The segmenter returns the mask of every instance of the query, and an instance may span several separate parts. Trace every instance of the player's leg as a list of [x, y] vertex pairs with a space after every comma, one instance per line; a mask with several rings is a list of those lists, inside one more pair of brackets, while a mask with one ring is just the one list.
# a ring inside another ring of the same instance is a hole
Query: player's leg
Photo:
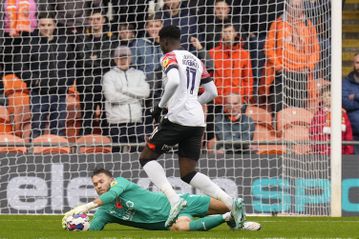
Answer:
[[[224, 220], [231, 229], [238, 229], [236, 223], [226, 205], [222, 202], [216, 199], [211, 198], [210, 201], [208, 208], [208, 215], [218, 214], [222, 214], [224, 218]], [[257, 231], [261, 229], [261, 225], [257, 222], [245, 221], [243, 224], [242, 230], [255, 231]]]
[[179, 143], [179, 163], [181, 179], [185, 182], [200, 190], [205, 194], [213, 198], [221, 200], [230, 210], [232, 208], [233, 198], [226, 193], [208, 177], [208, 176], [196, 171], [197, 162], [200, 157], [203, 131], [205, 129], [198, 127], [192, 127], [195, 128], [191, 130], [191, 136]]
[[171, 229], [173, 231], [207, 231], [211, 229], [220, 225], [225, 222], [225, 216], [223, 215], [210, 215], [212, 216], [208, 216], [194, 220], [192, 220], [192, 218], [188, 216], [180, 216], [172, 226]]
[[210, 201], [207, 214], [209, 215], [218, 214], [223, 214], [230, 211], [226, 205], [221, 201], [213, 198], [210, 198]]
[[202, 191], [205, 194], [211, 197], [219, 200], [223, 202], [232, 213], [235, 219], [237, 227], [241, 227], [245, 219], [243, 202], [242, 199], [235, 199], [233, 198], [225, 192], [208, 177], [208, 176], [196, 171], [197, 162], [200, 156], [201, 148], [202, 137], [204, 128], [198, 127], [192, 127], [189, 134], [189, 137], [179, 143], [179, 162], [181, 178], [183, 181]]
[[167, 147], [177, 144], [178, 135], [179, 131], [174, 130], [172, 124], [167, 120], [163, 120], [159, 126], [155, 128], [140, 156], [140, 163], [143, 168], [148, 176], [151, 180], [167, 197], [170, 203], [172, 208], [181, 201], [180, 197], [178, 195], [175, 191], [172, 186], [169, 182], [166, 176], [164, 168], [156, 161], [162, 153], [166, 152], [169, 148]]

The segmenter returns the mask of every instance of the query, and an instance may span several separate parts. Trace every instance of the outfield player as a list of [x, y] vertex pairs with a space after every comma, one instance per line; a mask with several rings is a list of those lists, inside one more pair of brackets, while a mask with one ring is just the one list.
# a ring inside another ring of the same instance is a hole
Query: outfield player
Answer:
[[[98, 169], [93, 172], [92, 180], [95, 190], [99, 194], [99, 198], [90, 203], [77, 207], [66, 213], [64, 219], [71, 214], [84, 213], [94, 208], [99, 207], [94, 216], [93, 220], [91, 221], [89, 230], [95, 231], [102, 230], [106, 224], [113, 223], [147, 229], [154, 230], [167, 230], [165, 223], [170, 211], [170, 205], [165, 195], [159, 192], [153, 192], [146, 190], [131, 182], [121, 177], [113, 178], [110, 171], [103, 169]], [[199, 231], [208, 230], [221, 224], [227, 222], [229, 226], [233, 228], [235, 224], [228, 209], [222, 202], [204, 195], [193, 195], [185, 194], [180, 197], [186, 199], [188, 204], [186, 208], [182, 210], [176, 222], [171, 226], [170, 230], [181, 231]], [[253, 222], [244, 222], [243, 230], [260, 230], [260, 224]], [[201, 219], [193, 220], [192, 216], [199, 217]], [[205, 216], [211, 214], [217, 215]]]
[[[167, 179], [163, 167], [156, 161], [162, 153], [166, 152], [170, 146], [178, 145], [179, 164], [181, 179], [211, 197], [222, 201], [231, 211], [236, 223], [237, 229], [241, 227], [245, 219], [244, 210], [242, 199], [234, 199], [226, 193], [218, 186], [210, 180], [208, 176], [196, 171], [197, 162], [200, 156], [202, 139], [205, 127], [204, 115], [202, 105], [213, 100], [217, 95], [217, 90], [215, 85], [202, 62], [192, 54], [185, 50], [180, 50], [180, 31], [178, 27], [174, 26], [168, 26], [162, 28], [159, 33], [160, 41], [160, 46], [165, 55], [162, 57], [161, 62], [166, 79], [164, 92], [158, 105], [153, 109], [152, 116], [159, 125], [153, 132], [140, 156], [140, 163], [150, 179], [167, 197], [171, 206], [171, 211], [168, 219], [165, 224], [169, 226], [173, 223], [180, 212], [186, 205], [186, 199], [178, 196]], [[162, 110], [167, 108], [168, 112], [162, 121], [160, 122]], [[198, 92], [201, 85], [204, 89], [204, 93], [198, 97]]]

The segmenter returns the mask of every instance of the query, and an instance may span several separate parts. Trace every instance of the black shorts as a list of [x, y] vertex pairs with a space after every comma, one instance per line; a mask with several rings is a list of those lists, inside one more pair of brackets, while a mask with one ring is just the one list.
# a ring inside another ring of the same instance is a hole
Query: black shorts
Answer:
[[205, 127], [196, 127], [184, 126], [174, 123], [170, 122], [168, 119], [164, 119], [154, 130], [147, 143], [148, 148], [160, 154], [167, 152], [169, 149], [177, 144], [179, 149], [178, 154], [180, 157], [184, 157], [189, 158], [194, 160], [198, 160], [200, 156], [201, 150], [202, 138], [204, 131]]

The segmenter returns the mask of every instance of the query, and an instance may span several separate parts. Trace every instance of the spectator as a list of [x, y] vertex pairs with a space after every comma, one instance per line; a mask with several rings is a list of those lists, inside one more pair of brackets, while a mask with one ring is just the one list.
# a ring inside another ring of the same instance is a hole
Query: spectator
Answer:
[[246, 105], [242, 103], [242, 96], [237, 94], [230, 94], [225, 97], [224, 101], [223, 114], [217, 114], [215, 117], [215, 128], [216, 136], [218, 140], [225, 141], [229, 143], [235, 141], [245, 141], [248, 143], [238, 144], [237, 143], [232, 145], [228, 144], [224, 147], [226, 151], [230, 150], [236, 153], [242, 153], [247, 150], [249, 145], [248, 142], [253, 140], [253, 135], [255, 128], [255, 123], [251, 118], [244, 114], [246, 107]]
[[136, 34], [135, 25], [131, 23], [122, 23], [118, 25], [118, 35], [116, 41], [115, 39], [112, 45], [112, 49], [116, 49], [119, 46], [127, 46], [131, 49], [132, 55], [133, 58], [131, 62], [133, 63], [135, 62], [136, 52], [135, 54], [136, 49], [135, 44], [136, 38]]
[[57, 30], [58, 34], [63, 35], [69, 35], [72, 37], [73, 34], [82, 33], [86, 24], [85, 19], [86, 21], [86, 11], [93, 7], [93, 0], [75, 0], [77, 1], [69, 0], [62, 0], [58, 1], [48, 0], [37, 0], [39, 4], [39, 8], [38, 8], [40, 12], [52, 12], [56, 13]]
[[[146, 77], [143, 71], [130, 68], [131, 60], [131, 50], [125, 46], [120, 46], [115, 49], [113, 58], [116, 64], [117, 65], [104, 75], [103, 80], [103, 88], [106, 101], [106, 116], [110, 129], [110, 133], [113, 143], [137, 143], [144, 142], [144, 130], [142, 122], [143, 110], [142, 101], [148, 97], [150, 93], [149, 85], [146, 81]], [[118, 152], [120, 147], [113, 147], [113, 152]]]
[[101, 9], [92, 9], [92, 11], [88, 18], [90, 27], [88, 32], [83, 38], [79, 38], [77, 45], [78, 73], [77, 82], [76, 82], [80, 97], [82, 114], [82, 128], [80, 134], [82, 135], [93, 134], [92, 130], [94, 126], [94, 121], [96, 113], [96, 108], [100, 108], [101, 113], [100, 126], [103, 131], [103, 134], [106, 134], [106, 122], [104, 118], [102, 86], [101, 82], [103, 74], [110, 70], [111, 66], [111, 58], [110, 60], [111, 51], [112, 33], [110, 32], [105, 33], [104, 30], [105, 18], [102, 13]]
[[29, 46], [24, 47], [24, 56], [26, 59], [26, 63], [24, 67], [23, 78], [30, 90], [31, 100], [32, 122], [32, 138], [35, 138], [43, 134], [49, 120], [50, 133], [62, 136], [65, 135], [65, 125], [67, 113], [66, 110], [66, 93], [68, 88], [74, 81], [74, 77], [73, 58], [74, 60], [73, 50], [66, 42], [66, 38], [55, 35], [56, 27], [54, 16], [44, 14], [39, 16], [38, 29], [33, 36]]
[[263, 73], [265, 64], [265, 55], [264, 48], [266, 36], [271, 24], [275, 19], [283, 14], [284, 2], [286, 0], [241, 0], [241, 13], [240, 11], [242, 28], [246, 31], [244, 35], [248, 35], [249, 49], [251, 57], [252, 62], [253, 74], [255, 81], [255, 85], [254, 94], [257, 95], [257, 89], [258, 85]]
[[192, 53], [198, 57], [204, 64], [206, 66], [207, 70], [210, 74], [214, 72], [214, 64], [213, 60], [206, 49], [205, 49], [197, 37], [191, 37], [190, 40], [191, 43], [194, 48], [194, 50]]
[[290, 106], [302, 107], [306, 107], [308, 95], [310, 101], [316, 98], [316, 88], [313, 75], [315, 67], [319, 60], [320, 56], [320, 50], [317, 33], [312, 23], [304, 14], [303, 0], [290, 0], [286, 12], [280, 17], [272, 23], [271, 27], [266, 39], [265, 50], [267, 60], [264, 77], [261, 85], [260, 93], [266, 96], [272, 95], [269, 98], [269, 106], [272, 107], [272, 111], [277, 112], [283, 108], [283, 104]]
[[[342, 99], [343, 107], [348, 113], [349, 118], [352, 126], [353, 132], [353, 137], [355, 141], [359, 140], [359, 53], [356, 53], [353, 60], [353, 71], [344, 79], [343, 84], [343, 90]], [[359, 147], [355, 145], [355, 154], [359, 154]]]
[[181, 5], [181, 0], [164, 0], [164, 6], [161, 11], [157, 13], [157, 17], [163, 19], [163, 25], [165, 26], [174, 25], [179, 27], [181, 31], [181, 39], [182, 47], [186, 50], [192, 51], [194, 49], [190, 45], [190, 36], [197, 36], [198, 31], [197, 26], [197, 18], [194, 14], [193, 16], [185, 4]]
[[330, 0], [312, 0], [308, 1], [305, 1], [305, 7], [308, 18], [312, 21], [315, 27], [318, 34], [318, 38], [320, 46], [321, 51], [320, 52], [320, 64], [317, 65], [316, 76], [321, 78], [330, 79], [331, 77], [330, 73], [331, 57], [330, 48], [331, 50], [330, 28], [331, 20], [330, 11], [327, 9], [331, 9], [331, 5]]
[[5, 9], [4, 18], [4, 43], [2, 58], [2, 62], [4, 62], [4, 71], [7, 73], [16, 73], [19, 77], [21, 73], [22, 64], [23, 60], [20, 53], [21, 51], [21, 46], [29, 45], [30, 37], [31, 33], [36, 29], [37, 25], [37, 20], [36, 16], [37, 10], [37, 5], [35, 0], [26, 0], [22, 1], [12, 0], [4, 0], [4, 11]]
[[150, 112], [150, 110], [155, 104], [159, 99], [162, 93], [162, 68], [160, 64], [160, 60], [163, 55], [159, 45], [159, 32], [163, 25], [161, 18], [152, 17], [148, 19], [145, 25], [145, 30], [146, 32], [145, 37], [137, 39], [134, 44], [134, 47], [130, 50], [134, 50], [133, 58], [134, 60], [134, 66], [138, 69], [145, 72], [147, 81], [149, 83], [151, 91], [150, 97], [145, 102], [145, 117], [146, 133], [152, 133], [152, 118]]
[[[319, 107], [312, 120], [310, 127], [310, 141], [326, 141], [329, 145], [330, 140], [331, 128], [331, 98], [330, 87], [325, 87], [321, 89], [322, 102], [319, 105]], [[343, 108], [342, 113], [342, 123], [341, 127], [342, 131], [342, 139], [345, 140], [350, 141], [353, 139], [352, 132], [352, 127], [349, 120], [348, 116], [345, 110]], [[330, 146], [324, 144], [311, 145], [312, 153], [319, 154], [330, 155]], [[342, 154], [354, 154], [354, 146], [344, 145], [342, 147]]]
[[[199, 26], [201, 34], [200, 40], [201, 38], [206, 43], [206, 47], [208, 50], [214, 48], [219, 41], [220, 43], [222, 30], [224, 25], [231, 24], [240, 24], [240, 19], [232, 14], [232, 10], [230, 5], [224, 0], [216, 0], [213, 9], [208, 8], [207, 14], [203, 14], [199, 19]], [[238, 26], [235, 27], [238, 28]]]
[[113, 9], [113, 19], [111, 19], [111, 24], [113, 27], [113, 29], [118, 29], [118, 24], [125, 22], [130, 23], [135, 25], [135, 29], [138, 31], [136, 35], [143, 36], [143, 31], [145, 20], [145, 15], [147, 10], [148, 4], [148, 0], [106, 0], [112, 3]]
[[[136, 32], [134, 24], [128, 23], [120, 23], [118, 29], [118, 45], [125, 46], [132, 48], [134, 44], [136, 36]], [[132, 52], [134, 51], [132, 50], [131, 50]]]
[[215, 71], [214, 74], [214, 78], [217, 88], [219, 97], [214, 101], [218, 104], [223, 104], [223, 98], [231, 93], [240, 94], [243, 98], [243, 102], [248, 103], [252, 97], [253, 89], [253, 80], [251, 62], [249, 53], [241, 47], [241, 43], [239, 39], [238, 33], [233, 24], [227, 24], [223, 26], [222, 35], [222, 40], [217, 47], [210, 50], [209, 54], [214, 60]]

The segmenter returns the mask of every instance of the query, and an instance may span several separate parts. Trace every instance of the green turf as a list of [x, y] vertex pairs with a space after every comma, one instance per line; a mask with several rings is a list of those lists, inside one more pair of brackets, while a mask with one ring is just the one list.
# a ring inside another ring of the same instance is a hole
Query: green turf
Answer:
[[257, 232], [239, 231], [230, 231], [226, 224], [207, 232], [183, 232], [155, 231], [148, 231], [117, 225], [108, 225], [103, 232], [72, 232], [64, 231], [61, 227], [61, 216], [26, 216], [20, 215], [16, 216], [12, 215], [0, 215], [0, 239], [25, 238], [36, 238], [40, 239], [53, 238], [87, 238], [91, 239], [100, 238], [109, 239], [124, 238], [128, 239], [133, 238], [231, 238], [359, 238], [359, 217], [338, 218], [322, 217], [250, 217], [247, 219], [262, 223], [262, 230]]

